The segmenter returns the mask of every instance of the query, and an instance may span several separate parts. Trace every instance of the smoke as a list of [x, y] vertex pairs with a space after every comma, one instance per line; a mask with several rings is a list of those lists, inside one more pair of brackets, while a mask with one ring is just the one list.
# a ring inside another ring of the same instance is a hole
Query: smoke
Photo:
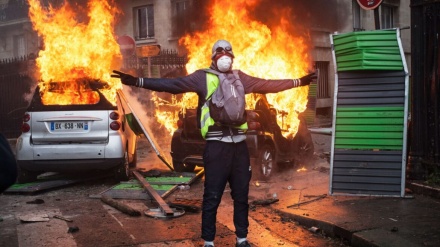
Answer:
[[[309, 1], [275, 0], [253, 0], [257, 3], [252, 9], [248, 9], [248, 11], [254, 19], [271, 27], [278, 25], [280, 21], [278, 13], [281, 11], [290, 11], [290, 19], [288, 20], [292, 27], [292, 32], [299, 34], [315, 29], [326, 30], [333, 32], [337, 30], [346, 23], [350, 15], [350, 5], [337, 0], [317, 0]], [[184, 28], [187, 33], [196, 32], [209, 29], [208, 25], [210, 16], [208, 8], [215, 2], [220, 0], [195, 0], [189, 19], [188, 26]], [[251, 5], [245, 5], [248, 7]]]
[[[315, 28], [327, 29], [332, 30], [336, 30], [339, 26], [345, 22], [348, 15], [347, 4], [343, 4], [336, 0], [324, 0], [302, 1], [280, 0], [276, 1], [268, 0], [261, 0], [261, 4], [260, 2], [252, 13], [253, 13], [256, 19], [268, 24], [269, 25], [278, 19], [275, 13], [281, 9], [286, 10], [291, 10], [290, 22], [292, 26], [299, 27], [305, 30], [309, 30]], [[346, 13], [344, 14], [339, 14], [337, 13]]]

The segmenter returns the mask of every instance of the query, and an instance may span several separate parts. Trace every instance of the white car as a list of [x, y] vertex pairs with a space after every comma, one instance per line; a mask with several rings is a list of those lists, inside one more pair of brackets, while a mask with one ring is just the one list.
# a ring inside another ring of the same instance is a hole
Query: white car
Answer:
[[[115, 106], [111, 104], [98, 89], [106, 85], [98, 80], [83, 81], [81, 86], [83, 93], [77, 97], [94, 97], [92, 104], [66, 104], [62, 105], [52, 104], [43, 104], [40, 95], [40, 87], [36, 89], [31, 102], [23, 118], [22, 133], [17, 140], [16, 151], [16, 157], [18, 168], [18, 183], [23, 183], [35, 181], [38, 175], [45, 172], [71, 172], [113, 169], [116, 179], [126, 181], [130, 176], [130, 169], [136, 167], [136, 152], [137, 136], [130, 127], [132, 116], [124, 99], [118, 92]], [[50, 83], [49, 88], [49, 93], [57, 94], [60, 90], [60, 84]]]

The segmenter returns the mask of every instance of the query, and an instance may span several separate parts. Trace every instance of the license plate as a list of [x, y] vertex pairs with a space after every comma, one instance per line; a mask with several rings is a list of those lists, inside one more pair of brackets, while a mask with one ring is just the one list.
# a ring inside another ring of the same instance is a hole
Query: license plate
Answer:
[[50, 125], [51, 131], [60, 131], [79, 130], [88, 130], [88, 124], [87, 122], [79, 121], [74, 121], [66, 122], [62, 121], [64, 122], [51, 122]]

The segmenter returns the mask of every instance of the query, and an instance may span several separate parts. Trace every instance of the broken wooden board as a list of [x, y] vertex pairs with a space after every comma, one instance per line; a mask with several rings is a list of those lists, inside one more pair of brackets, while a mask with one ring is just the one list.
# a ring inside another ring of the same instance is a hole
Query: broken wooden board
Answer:
[[25, 223], [36, 222], [46, 222], [50, 220], [48, 214], [42, 214], [32, 213], [28, 213], [30, 214], [23, 215], [19, 215], [18, 218], [19, 218], [21, 222]]

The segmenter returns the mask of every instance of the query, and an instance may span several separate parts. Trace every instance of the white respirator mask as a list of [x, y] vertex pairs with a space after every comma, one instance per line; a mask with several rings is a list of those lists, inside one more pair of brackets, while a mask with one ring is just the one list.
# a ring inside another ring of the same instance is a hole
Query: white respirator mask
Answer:
[[218, 70], [222, 72], [226, 72], [230, 70], [232, 66], [232, 59], [228, 56], [225, 55], [221, 57], [217, 60], [217, 66]]

